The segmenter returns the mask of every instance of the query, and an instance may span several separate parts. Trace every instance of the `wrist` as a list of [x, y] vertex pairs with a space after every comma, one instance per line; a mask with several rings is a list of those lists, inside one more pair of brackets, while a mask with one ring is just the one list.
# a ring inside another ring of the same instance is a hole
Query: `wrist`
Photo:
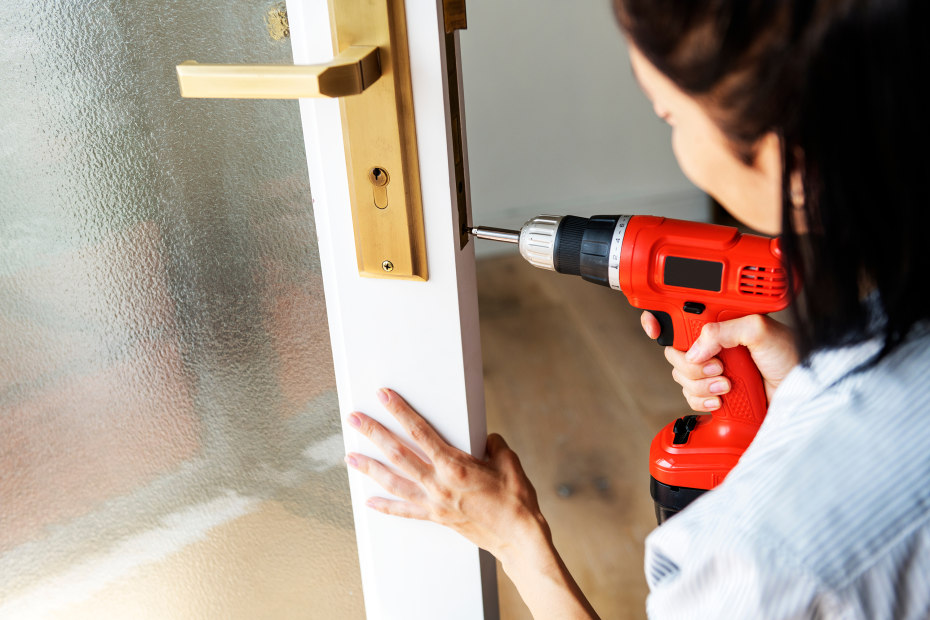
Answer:
[[552, 541], [551, 531], [546, 520], [540, 512], [528, 512], [518, 517], [516, 526], [512, 531], [511, 537], [502, 544], [498, 554], [495, 554], [500, 561], [503, 569], [513, 579], [517, 573], [536, 572], [559, 566], [558, 556]]
[[503, 547], [503, 553], [498, 557], [504, 570], [535, 618], [563, 618], [597, 620], [598, 616], [569, 572], [554, 546], [549, 526], [541, 514], [537, 512], [524, 521], [512, 541]]

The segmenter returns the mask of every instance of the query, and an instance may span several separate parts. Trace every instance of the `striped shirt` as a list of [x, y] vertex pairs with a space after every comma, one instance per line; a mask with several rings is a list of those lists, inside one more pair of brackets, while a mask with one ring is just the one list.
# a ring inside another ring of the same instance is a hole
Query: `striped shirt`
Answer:
[[878, 340], [815, 354], [809, 367], [796, 367], [778, 389], [756, 439], [724, 482], [653, 532], [647, 539], [645, 568], [650, 589], [647, 607], [650, 618], [866, 618], [930, 618], [930, 329], [923, 325], [879, 364], [854, 372], [881, 348]]

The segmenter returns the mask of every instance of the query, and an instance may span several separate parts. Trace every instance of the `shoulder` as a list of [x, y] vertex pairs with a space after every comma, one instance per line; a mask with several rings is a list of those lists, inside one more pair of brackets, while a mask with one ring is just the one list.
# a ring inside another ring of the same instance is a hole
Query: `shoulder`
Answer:
[[647, 602], [649, 617], [654, 619], [689, 618], [788, 618], [821, 615], [835, 618], [838, 607], [836, 598], [814, 573], [774, 540], [759, 536], [720, 506], [724, 494], [715, 492], [705, 496], [658, 528], [646, 539], [646, 574], [650, 592]]
[[[686, 590], [697, 589], [743, 603], [757, 617], [787, 617], [839, 610], [841, 606], [861, 607], [864, 599], [853, 594], [905, 586], [912, 579], [930, 575], [930, 553], [914, 555], [907, 552], [930, 541], [930, 445], [930, 384], [925, 380], [930, 370], [930, 333], [921, 330], [877, 365], [860, 367], [879, 348], [873, 342], [819, 356], [808, 368], [797, 368], [773, 401], [769, 415], [756, 440], [724, 483], [654, 532], [647, 542], [647, 574], [652, 592], [650, 609], [658, 609], [671, 593], [680, 601]], [[928, 613], [930, 595], [925, 595], [922, 609]]]
[[[646, 607], [652, 620], [683, 618], [738, 618], [775, 619], [818, 617], [868, 619], [878, 618], [923, 619], [930, 617], [930, 528], [925, 524], [900, 533], [880, 549], [875, 549], [867, 566], [857, 568], [851, 563], [849, 575], [842, 579], [826, 580], [817, 567], [807, 564], [791, 541], [745, 527], [730, 518], [714, 519], [710, 513], [714, 502], [707, 501], [703, 515], [689, 514], [690, 507], [653, 532], [647, 541], [646, 568], [650, 591]], [[821, 553], [843, 557], [844, 551], [825, 548]]]

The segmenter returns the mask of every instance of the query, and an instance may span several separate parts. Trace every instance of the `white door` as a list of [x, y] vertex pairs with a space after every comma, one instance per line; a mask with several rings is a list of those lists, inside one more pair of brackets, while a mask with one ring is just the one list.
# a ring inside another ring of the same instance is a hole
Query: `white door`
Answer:
[[290, 37], [282, 39], [284, 3], [254, 0], [38, 2], [26, 9], [6, 2], [0, 10], [0, 277], [0, 617], [102, 618], [479, 618], [496, 616], [494, 560], [448, 530], [368, 512], [363, 500], [381, 491], [344, 471], [344, 450], [371, 451], [342, 426], [349, 412], [359, 409], [390, 423], [375, 401], [375, 388], [388, 385], [409, 399], [453, 444], [477, 454], [483, 450], [485, 433], [472, 242], [461, 247], [459, 193], [468, 193], [461, 120], [455, 119], [457, 35], [445, 35], [442, 2], [407, 0], [406, 15], [427, 279], [421, 282], [359, 276], [340, 109], [337, 100], [255, 101], [180, 98], [173, 65], [185, 61], [289, 64], [322, 62], [334, 57], [326, 0], [288, 1]]
[[[474, 263], [474, 242], [461, 245], [461, 232], [468, 214], [459, 212], [459, 193], [467, 194], [467, 156], [464, 143], [464, 120], [461, 116], [457, 31], [446, 36], [442, 0], [407, 0], [406, 19], [429, 278], [426, 282], [359, 278], [348, 190], [348, 179], [339, 106], [335, 100], [305, 99], [301, 103], [336, 372], [342, 417], [355, 410], [378, 414], [378, 419], [397, 432], [401, 429], [377, 406], [375, 389], [388, 385], [403, 395], [454, 445], [473, 454], [483, 454], [486, 435]], [[350, 480], [369, 617], [400, 618], [468, 618], [497, 617], [496, 578], [493, 558], [450, 531], [432, 524], [406, 521], [377, 514], [363, 507], [367, 496], [383, 493], [363, 476], [352, 474]], [[290, 1], [289, 10], [296, 64], [322, 62], [332, 57], [333, 46], [326, 0]], [[346, 427], [349, 449], [377, 455]]]

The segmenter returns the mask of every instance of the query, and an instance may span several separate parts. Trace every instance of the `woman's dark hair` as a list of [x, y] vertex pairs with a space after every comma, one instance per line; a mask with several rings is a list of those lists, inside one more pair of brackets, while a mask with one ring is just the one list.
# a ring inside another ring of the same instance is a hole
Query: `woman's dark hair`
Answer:
[[[930, 235], [930, 122], [921, 93], [930, 74], [929, 0], [614, 0], [619, 23], [639, 52], [683, 91], [701, 102], [744, 162], [753, 163], [755, 143], [770, 131], [779, 136], [782, 145], [783, 247], [791, 280], [800, 279], [800, 294], [793, 305], [802, 360], [818, 349], [854, 343], [876, 335], [884, 336], [883, 356], [901, 342], [916, 322], [929, 316]], [[803, 201], [791, 197], [792, 175], [803, 184]], [[875, 303], [885, 314], [885, 322], [875, 328]]]

